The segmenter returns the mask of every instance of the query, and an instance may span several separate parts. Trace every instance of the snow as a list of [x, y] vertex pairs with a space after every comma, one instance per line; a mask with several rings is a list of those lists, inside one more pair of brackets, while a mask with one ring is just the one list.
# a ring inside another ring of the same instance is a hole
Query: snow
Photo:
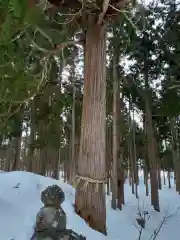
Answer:
[[35, 218], [38, 211], [42, 205], [40, 199], [41, 191], [49, 185], [58, 184], [63, 190], [66, 196], [66, 200], [62, 205], [67, 215], [68, 227], [79, 233], [86, 236], [88, 240], [96, 239], [97, 240], [134, 240], [138, 239], [139, 232], [136, 226], [137, 224], [136, 220], [138, 211], [138, 204], [141, 211], [148, 211], [149, 219], [143, 232], [141, 240], [149, 240], [153, 232], [160, 224], [166, 213], [168, 217], [159, 234], [156, 240], [170, 240], [173, 235], [173, 240], [179, 240], [179, 229], [180, 225], [179, 221], [180, 217], [178, 210], [180, 206], [180, 196], [175, 191], [173, 184], [171, 189], [164, 185], [160, 193], [160, 199], [161, 213], [158, 213], [153, 210], [150, 205], [150, 197], [145, 197], [145, 189], [141, 175], [140, 180], [139, 192], [140, 200], [138, 201], [131, 193], [131, 189], [127, 182], [125, 185], [125, 196], [126, 204], [123, 208], [123, 211], [115, 210], [117, 211], [111, 210], [111, 204], [110, 197], [107, 195], [107, 218], [108, 236], [105, 236], [89, 228], [83, 220], [78, 216], [74, 212], [73, 206], [75, 190], [71, 186], [60, 181], [55, 180], [30, 173], [17, 171], [17, 172], [6, 173], [2, 172], [0, 174], [0, 240], [30, 240], [35, 222]]

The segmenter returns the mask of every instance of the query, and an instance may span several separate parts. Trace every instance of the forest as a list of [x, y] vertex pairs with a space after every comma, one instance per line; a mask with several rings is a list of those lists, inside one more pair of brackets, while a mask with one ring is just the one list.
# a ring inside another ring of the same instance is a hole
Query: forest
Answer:
[[[161, 212], [159, 193], [164, 183], [172, 189], [172, 172], [176, 191], [180, 194], [180, 82], [179, 60], [180, 54], [180, 3], [175, 0], [150, 0], [145, 2], [130, 0], [38, 0], [0, 0], [0, 158], [0, 169], [5, 172], [20, 171], [25, 171], [53, 178], [59, 180], [59, 171], [65, 182], [76, 188], [74, 209], [76, 213], [86, 221], [88, 225], [97, 231], [107, 235], [106, 216], [106, 195], [111, 195], [111, 207], [115, 210], [123, 210], [127, 200], [124, 185], [128, 182], [135, 197], [139, 200], [139, 171], [143, 172], [143, 181], [146, 196], [150, 199], [154, 211]], [[167, 179], [160, 176], [167, 173]]]

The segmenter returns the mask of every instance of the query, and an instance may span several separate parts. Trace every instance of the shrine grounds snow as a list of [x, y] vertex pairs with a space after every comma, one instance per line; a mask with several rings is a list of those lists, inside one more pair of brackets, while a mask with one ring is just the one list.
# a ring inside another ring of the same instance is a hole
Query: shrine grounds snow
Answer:
[[140, 176], [139, 195], [139, 202], [132, 193], [128, 181], [125, 185], [125, 199], [126, 205], [124, 206], [122, 211], [117, 210], [115, 211], [111, 209], [111, 203], [109, 195], [106, 197], [107, 205], [107, 220], [108, 236], [105, 236], [89, 228], [83, 220], [74, 213], [73, 205], [74, 201], [75, 191], [71, 186], [60, 181], [55, 180], [30, 173], [17, 171], [8, 173], [0, 172], [0, 240], [30, 240], [32, 235], [35, 222], [35, 218], [38, 211], [42, 205], [40, 199], [41, 192], [49, 185], [57, 184], [62, 188], [66, 195], [66, 199], [62, 206], [67, 215], [67, 227], [87, 237], [87, 240], [138, 240], [139, 233], [136, 219], [138, 216], [138, 205], [142, 212], [148, 211], [146, 228], [143, 230], [141, 240], [149, 240], [154, 231], [159, 227], [165, 215], [166, 215], [166, 220], [156, 239], [159, 240], [179, 240], [180, 236], [180, 195], [175, 190], [172, 178], [172, 187], [170, 190], [166, 184], [160, 192], [159, 190], [161, 211], [160, 213], [154, 211], [150, 204], [150, 197], [145, 197], [145, 185], [144, 187], [142, 176]]

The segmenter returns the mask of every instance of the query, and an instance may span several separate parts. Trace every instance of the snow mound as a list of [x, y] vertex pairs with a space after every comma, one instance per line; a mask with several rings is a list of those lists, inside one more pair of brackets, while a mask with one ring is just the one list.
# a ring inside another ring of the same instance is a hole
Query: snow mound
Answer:
[[179, 240], [179, 224], [180, 215], [178, 211], [180, 204], [180, 197], [173, 188], [171, 189], [164, 187], [160, 194], [161, 213], [158, 213], [153, 210], [150, 205], [150, 197], [145, 197], [145, 191], [142, 179], [139, 188], [140, 201], [137, 200], [134, 195], [131, 194], [131, 190], [127, 183], [125, 186], [126, 205], [121, 213], [119, 210], [113, 211], [111, 208], [110, 196], [107, 196], [107, 218], [108, 236], [105, 236], [89, 228], [81, 218], [75, 214], [73, 206], [75, 190], [69, 185], [59, 181], [44, 177], [32, 173], [16, 171], [18, 172], [5, 173], [1, 171], [0, 176], [0, 240], [30, 240], [35, 222], [35, 218], [38, 211], [42, 204], [40, 200], [40, 194], [47, 186], [55, 184], [59, 185], [65, 193], [66, 199], [62, 206], [67, 215], [67, 227], [87, 237], [87, 240], [95, 239], [96, 240], [133, 240], [138, 239], [138, 231], [136, 225], [136, 221], [139, 204], [141, 211], [148, 211], [149, 215], [149, 219], [146, 225], [146, 228], [143, 232], [141, 240], [149, 240], [154, 230], [158, 227], [162, 220], [165, 213], [168, 211], [168, 217], [159, 234], [156, 240], [167, 240], [171, 239], [173, 234], [173, 240]]

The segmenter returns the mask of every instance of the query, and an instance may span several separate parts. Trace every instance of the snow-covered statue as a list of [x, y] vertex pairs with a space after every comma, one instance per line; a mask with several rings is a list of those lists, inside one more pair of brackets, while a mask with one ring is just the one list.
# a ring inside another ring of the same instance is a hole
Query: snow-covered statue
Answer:
[[57, 185], [53, 185], [46, 188], [41, 194], [41, 200], [45, 206], [40, 209], [40, 210], [37, 215], [36, 220], [35, 232], [34, 236], [31, 240], [76, 240], [74, 239], [81, 240], [85, 240], [86, 238], [73, 232], [72, 230], [66, 229], [66, 215], [61, 206], [65, 199], [65, 195], [61, 188]]
[[40, 209], [40, 210], [37, 215], [36, 220], [36, 235], [38, 239], [40, 239], [44, 240], [46, 236], [47, 237], [51, 237], [53, 240], [56, 239], [60, 240], [57, 238], [57, 234], [62, 233], [66, 230], [66, 215], [62, 208], [61, 209], [61, 205], [65, 199], [65, 197], [64, 193], [60, 187], [56, 185], [54, 185], [46, 188], [41, 194], [41, 200], [45, 206]]

